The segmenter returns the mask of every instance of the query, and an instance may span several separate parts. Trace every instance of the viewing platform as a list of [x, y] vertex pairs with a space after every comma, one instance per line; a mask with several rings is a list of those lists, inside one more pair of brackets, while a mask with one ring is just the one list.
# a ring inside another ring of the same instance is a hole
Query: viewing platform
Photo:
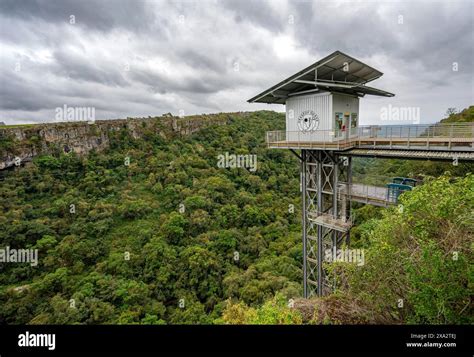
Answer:
[[352, 222], [348, 219], [343, 219], [340, 217], [336, 217], [331, 214], [314, 211], [308, 211], [308, 220], [316, 224], [324, 226], [341, 232], [345, 232], [349, 231], [352, 226]]
[[[462, 159], [474, 160], [474, 123], [453, 123], [449, 124], [407, 125], [388, 125], [384, 126], [376, 125], [351, 128], [345, 131], [316, 130], [311, 132], [293, 131], [271, 131], [266, 133], [266, 141], [269, 148], [304, 149], [327, 150], [343, 151], [352, 149], [403, 150], [409, 150], [405, 157], [414, 151], [468, 152]], [[418, 154], [418, 158], [423, 158], [423, 154]]]

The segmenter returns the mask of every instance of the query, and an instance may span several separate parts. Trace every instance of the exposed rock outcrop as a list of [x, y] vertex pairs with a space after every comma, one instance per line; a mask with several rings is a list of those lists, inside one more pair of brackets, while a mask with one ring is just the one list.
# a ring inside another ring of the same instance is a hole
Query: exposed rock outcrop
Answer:
[[109, 146], [111, 133], [126, 129], [133, 138], [138, 139], [151, 130], [165, 137], [176, 135], [191, 135], [203, 128], [212, 125], [225, 125], [234, 115], [242, 115], [246, 113], [237, 113], [229, 114], [221, 114], [199, 115], [180, 118], [168, 116], [151, 118], [131, 118], [116, 120], [99, 120], [91, 124], [84, 122], [50, 123], [45, 124], [10, 126], [0, 127], [0, 170], [29, 161], [35, 156], [43, 154], [51, 154], [60, 150], [67, 153], [74, 152], [80, 155], [85, 155], [94, 149], [100, 151]]

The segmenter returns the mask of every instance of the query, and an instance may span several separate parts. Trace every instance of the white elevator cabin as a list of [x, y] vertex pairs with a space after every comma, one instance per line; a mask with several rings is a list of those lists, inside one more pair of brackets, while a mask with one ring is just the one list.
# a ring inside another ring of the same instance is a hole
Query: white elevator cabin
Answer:
[[335, 141], [343, 139], [348, 139], [357, 135], [358, 122], [359, 116], [359, 98], [353, 95], [331, 92], [323, 92], [319, 93], [297, 96], [288, 98], [286, 102], [286, 120], [287, 140], [292, 141]]

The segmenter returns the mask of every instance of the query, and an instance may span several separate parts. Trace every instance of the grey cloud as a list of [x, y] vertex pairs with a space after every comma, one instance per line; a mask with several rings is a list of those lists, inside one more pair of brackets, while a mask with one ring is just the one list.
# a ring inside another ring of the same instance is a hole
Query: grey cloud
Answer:
[[78, 26], [84, 26], [85, 28], [103, 31], [108, 31], [117, 28], [125, 28], [137, 30], [145, 29], [154, 19], [151, 13], [147, 7], [148, 2], [144, 1], [110, 0], [84, 0], [80, 1], [70, 0], [3, 0], [0, 4], [0, 11], [3, 16], [16, 18], [26, 20], [41, 20], [52, 23], [65, 24], [69, 24], [71, 14], [75, 17], [75, 21]]
[[[123, 71], [124, 65], [118, 63], [101, 63], [100, 59], [88, 59], [80, 58], [63, 50], [54, 52], [54, 57], [57, 62], [54, 67], [57, 67], [57, 73], [65, 77], [75, 80], [79, 80], [90, 81], [112, 86], [124, 86], [129, 85], [123, 76]], [[102, 64], [102, 68], [97, 65], [98, 62]]]
[[[405, 68], [407, 75], [413, 76], [409, 71], [417, 63], [427, 70], [415, 74], [422, 77], [426, 73], [434, 79], [431, 72], [439, 70], [444, 75], [462, 76], [463, 72], [453, 73], [450, 65], [456, 61], [465, 65], [472, 65], [474, 47], [472, 46], [474, 27], [472, 2], [454, 2], [450, 4], [441, 2], [432, 3], [426, 2], [392, 2], [379, 4], [385, 11], [378, 12], [371, 2], [354, 3], [346, 2], [335, 5], [330, 2], [321, 2], [307, 3], [293, 2], [296, 15], [295, 29], [298, 40], [306, 47], [321, 53], [330, 53], [337, 48], [360, 57], [384, 54], [392, 58]], [[399, 24], [399, 15], [403, 23]], [[308, 27], [315, 31], [307, 31]]]
[[158, 73], [154, 73], [142, 70], [134, 70], [130, 72], [131, 78], [138, 82], [145, 84], [153, 92], [163, 94], [171, 92], [178, 92], [197, 93], [195, 94], [204, 93], [208, 94], [216, 92], [223, 89], [223, 82], [216, 77], [212, 78], [209, 76], [203, 76], [203, 78], [167, 77]]
[[[283, 31], [284, 21], [273, 9], [270, 5], [270, 2], [255, 0], [248, 0], [244, 1], [238, 0], [222, 0], [220, 3], [224, 6], [223, 7], [232, 11], [234, 21], [238, 24], [244, 22], [249, 22], [258, 27], [262, 27], [273, 32]], [[274, 0], [275, 3], [279, 1]]]
[[[117, 0], [95, 1], [23, 0], [19, 1], [2, 0], [0, 6], [0, 121], [10, 122], [43, 121], [51, 117], [51, 110], [62, 104], [97, 107], [96, 116], [107, 118], [157, 114], [184, 109], [186, 113], [200, 112], [269, 109], [282, 110], [284, 106], [248, 105], [245, 100], [335, 50], [340, 50], [363, 60], [384, 72], [385, 76], [372, 85], [397, 93], [397, 97], [389, 99], [365, 97], [362, 108], [369, 119], [376, 116], [379, 107], [388, 104], [420, 106], [427, 120], [439, 119], [447, 107], [454, 106], [461, 108], [473, 103], [474, 15], [472, 2], [368, 2], [290, 1], [225, 0], [216, 2], [200, 1], [137, 1]], [[293, 38], [299, 52], [280, 57], [272, 49], [279, 36]], [[16, 73], [13, 69], [16, 61], [22, 64], [22, 72]], [[69, 25], [69, 15], [76, 15], [76, 26]], [[123, 72], [124, 62], [130, 63], [130, 72]], [[452, 71], [453, 61], [459, 64], [459, 72]], [[231, 66], [237, 61], [241, 69], [236, 72]], [[185, 15], [185, 24], [177, 22], [180, 15]], [[398, 15], [403, 15], [404, 24], [398, 25]], [[287, 23], [289, 15], [294, 15], [294, 24]], [[160, 61], [167, 62], [166, 69], [160, 68]]]
[[184, 63], [188, 64], [192, 67], [197, 69], [209, 71], [216, 73], [223, 74], [225, 73], [226, 69], [224, 62], [220, 59], [215, 57], [212, 53], [204, 53], [204, 51], [199, 51], [189, 48], [178, 51], [177, 55]]
[[40, 93], [42, 92], [36, 93], [30, 90], [28, 82], [17, 77], [13, 76], [8, 77], [3, 74], [0, 77], [0, 83], [8, 83], [8, 85], [0, 91], [0, 99], [2, 110], [38, 111], [48, 106], [48, 102], [50, 102], [50, 98], [46, 92]]

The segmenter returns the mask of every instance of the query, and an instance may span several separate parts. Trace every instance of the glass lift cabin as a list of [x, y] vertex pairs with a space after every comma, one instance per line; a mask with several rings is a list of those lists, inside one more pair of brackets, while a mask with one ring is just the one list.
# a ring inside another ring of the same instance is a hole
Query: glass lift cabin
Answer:
[[286, 130], [266, 132], [267, 147], [274, 149], [288, 149], [300, 159], [302, 200], [303, 272], [304, 297], [329, 294], [334, 288], [336, 279], [328, 274], [323, 263], [324, 252], [328, 249], [334, 250], [350, 243], [350, 228], [352, 224], [351, 203], [356, 202], [386, 207], [397, 203], [399, 195], [416, 187], [416, 179], [396, 178], [385, 187], [363, 185], [352, 182], [352, 157], [372, 157], [428, 160], [474, 161], [474, 123], [413, 125], [360, 125], [359, 100], [369, 94], [389, 98], [395, 94], [366, 85], [384, 75], [380, 71], [340, 51], [336, 51], [248, 100], [251, 103], [281, 104], [286, 106]]

